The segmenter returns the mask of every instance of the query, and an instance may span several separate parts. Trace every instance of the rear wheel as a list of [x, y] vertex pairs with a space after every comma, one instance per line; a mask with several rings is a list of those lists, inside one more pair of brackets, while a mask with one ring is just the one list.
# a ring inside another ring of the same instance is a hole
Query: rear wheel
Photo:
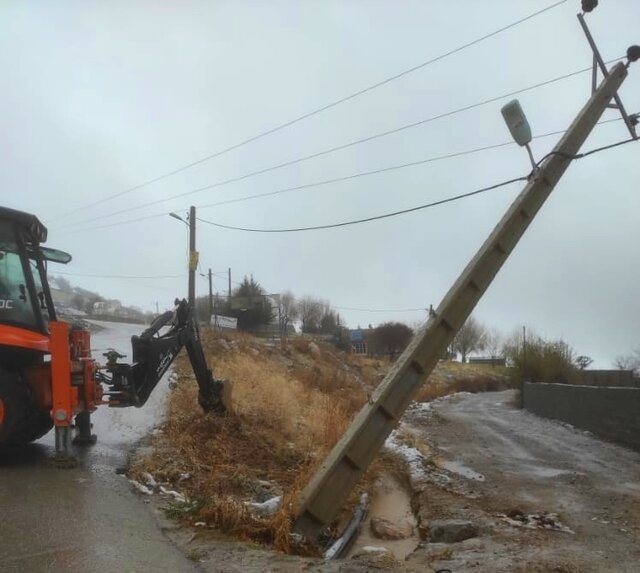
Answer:
[[28, 384], [24, 383], [18, 374], [0, 370], [0, 445], [14, 445], [25, 444], [35, 440], [47, 433], [53, 425], [50, 415], [37, 408], [31, 389]]

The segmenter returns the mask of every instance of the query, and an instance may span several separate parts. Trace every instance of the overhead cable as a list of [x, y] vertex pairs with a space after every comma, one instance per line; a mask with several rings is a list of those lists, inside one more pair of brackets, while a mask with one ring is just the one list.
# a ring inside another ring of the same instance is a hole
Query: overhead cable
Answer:
[[[486, 99], [472, 104], [378, 133], [291, 160], [277, 164], [190, 190], [159, 199], [80, 221], [56, 228], [61, 229], [77, 226], [164, 203], [179, 198], [242, 181], [255, 176], [260, 175], [343, 150], [364, 143], [375, 140], [467, 111], [481, 107], [497, 101], [574, 77], [578, 75], [592, 70], [591, 66], [519, 89]], [[624, 58], [617, 58], [606, 62], [607, 64]]]
[[343, 307], [331, 305], [332, 308], [338, 310], [343, 310], [363, 312], [371, 312], [375, 313], [380, 312], [380, 313], [395, 312], [409, 312], [424, 311], [428, 311], [428, 308], [422, 307], [414, 308], [392, 309], [373, 309], [367, 308], [347, 307]]
[[349, 226], [394, 217], [460, 200], [521, 181], [526, 181], [528, 177], [519, 177], [470, 192], [437, 201], [414, 207], [380, 215], [337, 223], [305, 227], [277, 229], [260, 229], [232, 226], [218, 223], [197, 217], [198, 221], [221, 228], [239, 231], [262, 233], [285, 233], [328, 229]]
[[100, 278], [127, 279], [160, 279], [179, 278], [183, 278], [187, 276], [186, 273], [178, 275], [159, 275], [145, 276], [123, 275], [97, 274], [73, 273], [66, 272], [62, 271], [56, 271], [55, 275], [56, 274], [81, 277]]
[[[535, 170], [529, 175], [512, 179], [487, 187], [427, 204], [380, 215], [360, 219], [337, 223], [305, 227], [277, 229], [257, 229], [226, 225], [197, 217], [199, 221], [221, 228], [240, 231], [262, 233], [284, 233], [308, 231], [329, 229], [354, 225], [394, 217], [456, 201], [480, 194], [520, 181], [526, 181], [535, 174]], [[603, 151], [639, 141], [637, 137], [618, 142], [574, 155], [563, 154], [553, 151], [546, 155], [536, 164], [538, 165], [551, 155], [560, 155], [572, 160], [580, 159]]]
[[[204, 209], [257, 199], [342, 182], [352, 180], [357, 178], [379, 174], [430, 163], [477, 153], [509, 146], [517, 145], [512, 140], [500, 143], [488, 145], [405, 163], [380, 168], [348, 175], [280, 189], [272, 191], [223, 200], [211, 203], [196, 205], [196, 209]], [[85, 229], [71, 229], [70, 232], [83, 232], [109, 228], [167, 216], [168, 211], [156, 214], [118, 221]], [[556, 135], [563, 134], [566, 130], [558, 130], [531, 137], [535, 140], [545, 138]], [[601, 125], [621, 121], [621, 117], [600, 121], [595, 125]]]
[[61, 214], [49, 220], [51, 222], [88, 209], [155, 183], [239, 148], [291, 126], [303, 120], [323, 112], [401, 78], [482, 42], [538, 16], [568, 1], [569, 0], [561, 0], [518, 20], [442, 54], [350, 94], [323, 106], [313, 110], [237, 143], [180, 167], [143, 182], [117, 193]]

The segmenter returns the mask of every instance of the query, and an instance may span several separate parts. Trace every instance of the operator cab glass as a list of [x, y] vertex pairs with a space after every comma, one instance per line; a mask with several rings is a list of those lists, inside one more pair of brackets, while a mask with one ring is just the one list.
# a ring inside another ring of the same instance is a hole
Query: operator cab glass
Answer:
[[0, 217], [0, 323], [46, 333], [48, 332], [48, 322], [56, 319], [55, 311], [47, 281], [46, 268], [48, 261], [66, 263], [71, 260], [70, 255], [61, 251], [40, 246], [37, 240], [44, 240], [46, 233], [43, 237], [36, 236], [19, 221]]
[[0, 220], [0, 323], [36, 329], [38, 325], [38, 318], [34, 310], [28, 290], [24, 267], [13, 224], [9, 221]]

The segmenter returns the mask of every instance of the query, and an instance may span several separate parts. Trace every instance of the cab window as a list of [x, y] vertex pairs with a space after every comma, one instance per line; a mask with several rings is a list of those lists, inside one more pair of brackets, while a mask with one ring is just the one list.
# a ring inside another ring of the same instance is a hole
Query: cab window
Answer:
[[24, 272], [15, 237], [13, 227], [9, 221], [0, 221], [0, 322], [33, 328], [37, 328], [37, 321], [27, 288]]

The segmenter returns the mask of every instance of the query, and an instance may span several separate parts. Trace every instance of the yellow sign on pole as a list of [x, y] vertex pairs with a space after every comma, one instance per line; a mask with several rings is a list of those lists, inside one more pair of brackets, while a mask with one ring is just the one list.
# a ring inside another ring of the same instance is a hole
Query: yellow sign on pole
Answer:
[[189, 271], [195, 272], [197, 270], [199, 259], [199, 252], [197, 251], [190, 251], [189, 262]]

